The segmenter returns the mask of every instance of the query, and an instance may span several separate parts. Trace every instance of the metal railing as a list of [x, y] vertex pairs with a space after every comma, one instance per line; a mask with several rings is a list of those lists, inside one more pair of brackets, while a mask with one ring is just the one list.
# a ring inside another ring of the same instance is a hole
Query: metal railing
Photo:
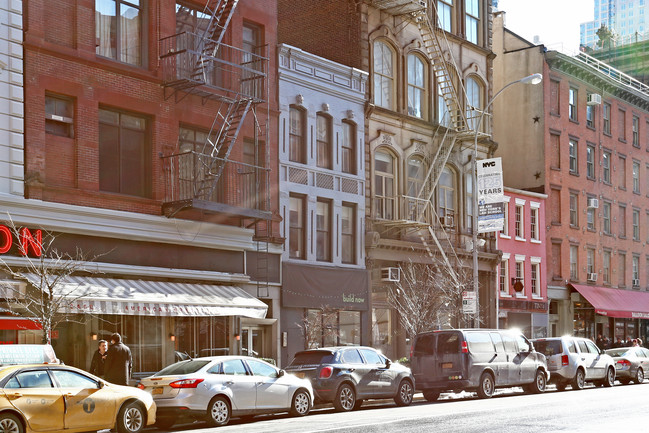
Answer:
[[638, 91], [649, 97], [649, 86], [636, 79], [591, 56], [580, 52], [574, 58], [580, 61], [615, 80], [619, 83]]

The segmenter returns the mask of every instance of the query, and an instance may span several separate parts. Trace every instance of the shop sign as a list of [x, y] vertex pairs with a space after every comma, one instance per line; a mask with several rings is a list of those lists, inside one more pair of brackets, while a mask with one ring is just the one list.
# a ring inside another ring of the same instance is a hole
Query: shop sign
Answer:
[[[36, 257], [41, 257], [42, 253], [42, 231], [39, 229], [33, 230], [23, 227], [18, 230], [18, 234], [15, 240], [13, 231], [5, 225], [0, 224], [0, 254], [4, 254], [10, 252], [13, 248], [18, 251], [18, 255], [26, 256], [30, 255]], [[14, 242], [16, 242], [15, 248], [14, 246]]]
[[476, 314], [477, 310], [477, 299], [476, 292], [472, 291], [462, 291], [462, 298], [463, 312], [469, 314]]

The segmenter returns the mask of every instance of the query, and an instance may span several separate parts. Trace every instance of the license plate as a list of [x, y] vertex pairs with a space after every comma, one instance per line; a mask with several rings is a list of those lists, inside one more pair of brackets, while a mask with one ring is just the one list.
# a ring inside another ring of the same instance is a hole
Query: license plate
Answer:
[[453, 368], [453, 363], [443, 363], [442, 366], [443, 369], [448, 369]]
[[163, 387], [154, 387], [152, 391], [152, 395], [158, 395], [163, 394]]
[[305, 373], [303, 372], [297, 372], [296, 375], [299, 378], [303, 378], [301, 379], [305, 378]]

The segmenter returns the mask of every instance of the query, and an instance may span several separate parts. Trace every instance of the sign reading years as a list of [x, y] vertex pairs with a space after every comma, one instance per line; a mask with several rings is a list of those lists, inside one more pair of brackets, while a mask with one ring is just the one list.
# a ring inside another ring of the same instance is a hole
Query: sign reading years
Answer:
[[[27, 228], [24, 227], [19, 229], [16, 237], [18, 253], [23, 256], [32, 255], [36, 257], [41, 257], [42, 253], [42, 231], [38, 229], [31, 231]], [[10, 228], [4, 225], [0, 224], [0, 254], [4, 254], [10, 251], [14, 245], [14, 234]]]
[[505, 216], [504, 197], [504, 188], [502, 174], [502, 163], [501, 158], [494, 158], [477, 161], [478, 225], [478, 233], [483, 233], [503, 230], [504, 220]]

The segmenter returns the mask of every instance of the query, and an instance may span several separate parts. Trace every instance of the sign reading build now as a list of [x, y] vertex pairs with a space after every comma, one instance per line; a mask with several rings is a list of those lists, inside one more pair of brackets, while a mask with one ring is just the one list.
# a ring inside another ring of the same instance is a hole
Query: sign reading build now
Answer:
[[502, 165], [501, 158], [494, 158], [477, 161], [478, 223], [478, 233], [483, 233], [503, 230], [505, 214], [504, 195], [504, 189], [502, 173]]

